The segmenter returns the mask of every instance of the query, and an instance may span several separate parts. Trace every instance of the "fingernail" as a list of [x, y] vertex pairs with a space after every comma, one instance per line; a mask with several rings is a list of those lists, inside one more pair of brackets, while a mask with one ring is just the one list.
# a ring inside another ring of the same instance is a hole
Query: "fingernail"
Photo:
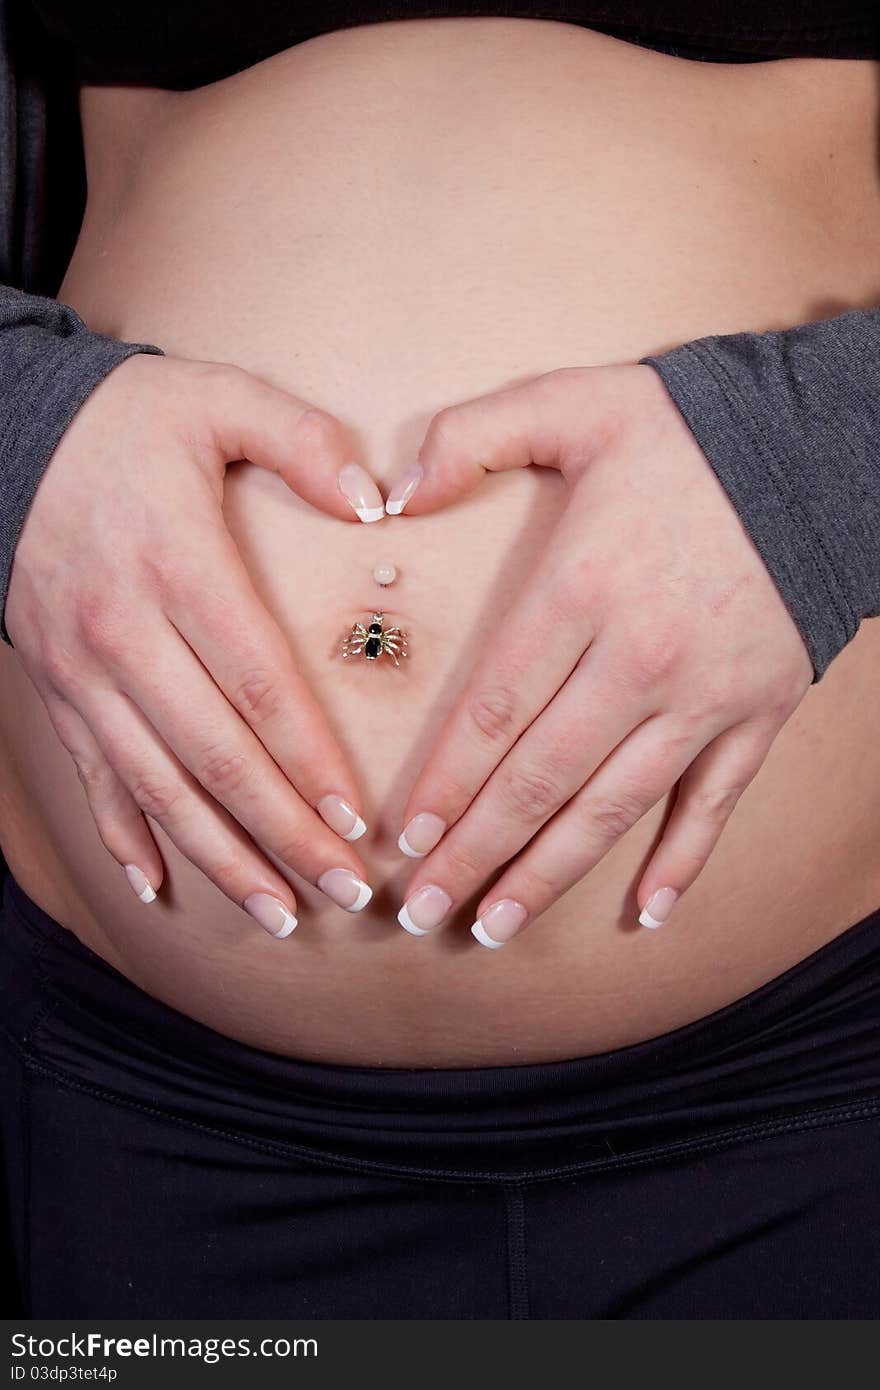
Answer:
[[398, 840], [398, 847], [407, 857], [422, 858], [436, 846], [446, 829], [446, 822], [434, 813], [419, 813], [410, 820]]
[[298, 920], [285, 906], [282, 902], [270, 894], [262, 892], [257, 892], [249, 895], [243, 902], [243, 907], [259, 924], [264, 930], [277, 939], [282, 939], [290, 935], [297, 925]]
[[317, 882], [317, 886], [331, 899], [346, 910], [353, 913], [361, 911], [369, 902], [372, 896], [372, 889], [352, 871], [346, 868], [334, 868], [323, 873]]
[[670, 914], [680, 893], [670, 887], [663, 887], [655, 892], [647, 902], [638, 919], [640, 924], [649, 928], [657, 928], [665, 922]]
[[124, 869], [129, 882], [136, 895], [142, 903], [149, 903], [155, 900], [156, 894], [149, 881], [139, 867], [133, 864], [125, 864]]
[[491, 949], [497, 949], [514, 936], [525, 923], [528, 917], [528, 910], [520, 903], [514, 900], [504, 899], [493, 904], [484, 911], [471, 928], [471, 932], [479, 943]]
[[316, 808], [320, 816], [331, 829], [347, 841], [356, 841], [366, 832], [366, 824], [349, 803], [336, 794], [327, 794], [319, 801]]
[[440, 924], [452, 906], [452, 900], [449, 894], [437, 885], [429, 884], [417, 890], [405, 903], [398, 913], [398, 922], [410, 933], [417, 936], [425, 935]]
[[342, 468], [337, 476], [339, 489], [363, 523], [379, 521], [385, 514], [382, 498], [377, 486], [366, 470], [356, 463], [349, 463]]
[[409, 466], [393, 486], [385, 504], [385, 511], [390, 515], [397, 515], [401, 513], [411, 498], [423, 477], [423, 470], [420, 464], [416, 463]]

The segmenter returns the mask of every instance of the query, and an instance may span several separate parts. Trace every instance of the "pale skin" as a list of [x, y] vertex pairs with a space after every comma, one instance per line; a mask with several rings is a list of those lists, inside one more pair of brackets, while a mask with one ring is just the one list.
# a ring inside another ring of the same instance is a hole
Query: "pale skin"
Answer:
[[[296, 670], [282, 633], [257, 596], [221, 513], [226, 466], [243, 457], [278, 474], [297, 494], [345, 522], [361, 523], [336, 481], [350, 460], [350, 444], [336, 419], [234, 367], [139, 354], [118, 365], [91, 395], [68, 427], [38, 488], [18, 542], [6, 609], [7, 630], [30, 679], [42, 696], [59, 737], [74, 760], [102, 841], [120, 865], [136, 865], [154, 893], [161, 886], [164, 863], [144, 815], [154, 818], [186, 857], [275, 936], [287, 935], [296, 912], [296, 896], [270, 855], [349, 908], [360, 892], [364, 863], [342, 836], [356, 826], [357, 788], [319, 707]], [[320, 805], [342, 834], [332, 831], [315, 810]]]
[[[495, 879], [480, 901], [474, 935], [484, 945], [501, 945], [592, 869], [625, 831], [679, 783], [674, 809], [636, 893], [648, 926], [660, 921], [701, 872], [735, 805], [814, 677], [807, 651], [768, 572], [691, 433], [652, 367], [566, 368], [439, 412], [428, 427], [417, 463], [388, 495], [389, 527], [453, 503], [493, 471], [537, 465], [559, 469], [569, 487], [569, 503], [541, 561], [500, 623], [412, 790], [403, 823], [448, 827], [420, 864], [405, 899], [434, 884], [451, 908]], [[363, 864], [348, 842], [359, 834], [357, 788], [316, 701], [297, 672], [280, 630], [258, 599], [220, 509], [225, 468], [240, 457], [276, 472], [295, 493], [344, 522], [376, 520], [382, 498], [362, 469], [352, 485], [350, 440], [336, 419], [234, 367], [139, 355], [115, 368], [73, 419], [40, 485], [17, 547], [6, 610], [8, 634], [78, 769], [101, 839], [119, 865], [136, 865], [155, 891], [164, 869], [147, 814], [219, 889], [279, 937], [297, 911], [294, 890], [273, 862], [294, 870], [351, 911], [361, 907]]]
[[430, 423], [417, 464], [390, 495], [408, 498], [404, 513], [420, 514], [448, 504], [494, 471], [536, 465], [560, 469], [570, 488], [568, 505], [544, 555], [503, 620], [450, 716], [408, 800], [403, 835], [416, 816], [449, 827], [408, 885], [407, 902], [434, 884], [456, 905], [478, 891], [504, 865], [508, 866], [479, 903], [473, 935], [486, 947], [500, 946], [592, 869], [626, 831], [679, 783], [674, 809], [636, 889], [644, 926], [658, 926], [704, 867], [739, 798], [764, 762], [773, 739], [804, 697], [815, 674], [806, 648], [759, 554], [658, 375], [647, 364], [561, 370], [444, 410]]

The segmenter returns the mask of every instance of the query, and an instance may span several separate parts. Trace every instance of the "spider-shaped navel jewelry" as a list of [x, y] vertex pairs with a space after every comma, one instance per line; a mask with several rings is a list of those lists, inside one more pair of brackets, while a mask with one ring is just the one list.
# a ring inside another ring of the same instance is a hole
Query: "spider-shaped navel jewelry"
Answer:
[[369, 661], [374, 661], [387, 653], [397, 667], [400, 663], [399, 658], [408, 656], [407, 635], [397, 626], [384, 627], [382, 612], [374, 612], [368, 627], [358, 622], [354, 623], [349, 634], [343, 640], [341, 653], [344, 659], [356, 656], [363, 656]]

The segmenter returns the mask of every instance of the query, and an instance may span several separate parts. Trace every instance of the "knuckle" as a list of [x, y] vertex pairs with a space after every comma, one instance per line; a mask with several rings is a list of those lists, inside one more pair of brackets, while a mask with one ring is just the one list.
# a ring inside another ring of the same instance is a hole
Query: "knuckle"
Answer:
[[193, 364], [197, 377], [197, 384], [201, 386], [200, 411], [193, 415], [191, 408], [180, 425], [182, 438], [198, 447], [216, 442], [215, 412], [219, 403], [235, 407], [247, 402], [248, 388], [252, 383], [252, 376], [246, 369], [231, 362], [202, 362]]
[[427, 454], [454, 450], [461, 441], [462, 433], [462, 415], [460, 410], [453, 406], [446, 406], [434, 415], [428, 425], [420, 453]]
[[90, 799], [94, 796], [99, 796], [110, 780], [111, 774], [107, 765], [89, 762], [75, 758], [74, 763], [77, 777]]
[[479, 690], [471, 698], [468, 705], [468, 714], [473, 724], [483, 736], [491, 742], [503, 742], [508, 738], [513, 728], [516, 708], [516, 701], [513, 691], [504, 687], [493, 687]]
[[710, 687], [702, 692], [700, 699], [700, 705], [698, 714], [692, 718], [692, 727], [696, 728], [715, 727], [720, 726], [725, 720], [731, 710], [731, 701], [730, 692], [717, 687]]
[[304, 450], [318, 454], [334, 453], [340, 448], [342, 431], [339, 422], [329, 413], [317, 407], [309, 407], [300, 413], [295, 426], [296, 443]]
[[765, 694], [762, 701], [764, 717], [775, 731], [781, 728], [801, 702], [808, 687], [800, 674], [795, 679], [784, 680], [771, 691]]
[[659, 791], [662, 783], [667, 790], [682, 774], [684, 767], [694, 760], [695, 736], [697, 730], [704, 728], [706, 721], [704, 716], [692, 722], [687, 716], [679, 716], [674, 727], [670, 727], [657, 734], [656, 744], [652, 751], [645, 755], [642, 765], [642, 772], [645, 786]]
[[192, 559], [185, 547], [171, 544], [159, 544], [142, 550], [137, 559], [140, 575], [147, 588], [167, 597], [171, 595], [188, 605], [194, 605], [205, 592], [204, 571], [197, 573]]
[[668, 679], [680, 664], [682, 658], [684, 643], [681, 632], [670, 625], [647, 628], [632, 637], [627, 655], [627, 672], [629, 680], [636, 688], [646, 690]]
[[428, 804], [445, 810], [445, 820], [450, 824], [465, 810], [473, 799], [477, 790], [469, 779], [462, 775], [457, 775], [455, 770], [450, 772], [444, 769], [443, 774], [434, 780], [431, 791], [430, 800], [425, 801], [423, 797], [424, 804]]
[[537, 770], [526, 768], [513, 768], [499, 775], [500, 789], [506, 803], [518, 818], [528, 820], [543, 820], [561, 804], [562, 798], [558, 785], [552, 778]]
[[575, 385], [584, 384], [591, 369], [574, 366], [555, 368], [543, 374], [535, 379], [535, 385], [541, 389], [551, 391], [566, 390]]
[[166, 820], [170, 815], [180, 796], [180, 789], [165, 781], [147, 775], [143, 775], [136, 778], [130, 789], [133, 799], [143, 813], [160, 822]]
[[745, 784], [738, 783], [703, 789], [694, 794], [692, 803], [694, 811], [702, 820], [722, 826], [731, 815], [745, 788]]
[[539, 863], [520, 861], [516, 867], [517, 885], [510, 895], [528, 904], [534, 910], [548, 906], [564, 891], [566, 884], [557, 877], [547, 875], [542, 871]]
[[41, 651], [39, 662], [45, 679], [53, 689], [70, 694], [77, 686], [81, 668], [81, 664], [66, 645], [54, 646], [46, 645]]
[[250, 772], [249, 759], [225, 745], [210, 745], [203, 750], [198, 762], [199, 780], [204, 788], [220, 800], [239, 790]]
[[598, 838], [603, 842], [612, 842], [620, 838], [632, 828], [641, 817], [644, 808], [634, 793], [620, 793], [613, 797], [605, 797], [590, 802], [584, 809], [584, 819], [595, 835], [598, 831]]
[[315, 841], [305, 828], [298, 828], [288, 832], [273, 851], [282, 862], [296, 869], [301, 869], [315, 860]]
[[464, 839], [458, 840], [452, 839], [444, 846], [443, 855], [444, 868], [451, 882], [457, 883], [477, 881], [485, 875], [486, 867], [480, 856], [478, 847], [472, 846]]
[[217, 887], [228, 897], [238, 900], [245, 873], [245, 865], [243, 859], [240, 855], [231, 855], [220, 859], [210, 867], [210, 877]]
[[702, 725], [719, 725], [727, 720], [732, 710], [737, 708], [742, 702], [743, 686], [736, 673], [714, 664], [711, 668], [700, 673], [692, 683], [692, 692], [689, 698], [688, 712]]
[[190, 364], [194, 376], [194, 394], [187, 397], [185, 405], [179, 414], [176, 427], [177, 440], [198, 458], [205, 454], [212, 454], [222, 447], [216, 412], [219, 407], [238, 407], [247, 402], [247, 388], [251, 381], [250, 374], [243, 368], [230, 362], [194, 362]]
[[537, 378], [534, 384], [547, 399], [547, 405], [555, 411], [565, 410], [575, 399], [589, 409], [588, 447], [590, 456], [595, 456], [611, 446], [625, 425], [631, 422], [631, 411], [627, 408], [630, 400], [629, 393], [623, 398], [610, 387], [608, 367], [574, 367], [555, 368]]
[[280, 683], [275, 673], [267, 668], [255, 668], [248, 671], [240, 678], [235, 689], [233, 702], [252, 724], [262, 723], [269, 720], [278, 713], [281, 700]]
[[116, 659], [125, 649], [131, 638], [131, 624], [125, 607], [109, 586], [104, 592], [93, 591], [79, 595], [76, 611], [76, 625], [78, 633], [89, 649], [105, 659]]
[[682, 847], [676, 851], [676, 867], [675, 878], [680, 881], [684, 887], [694, 883], [707, 865], [711, 851], [704, 845], [700, 847]]
[[231, 361], [200, 361], [192, 364], [195, 375], [195, 385], [200, 387], [200, 408], [204, 413], [201, 419], [192, 415], [192, 403], [185, 413], [185, 423], [182, 427], [181, 433], [186, 441], [196, 449], [203, 448], [213, 437], [213, 427], [210, 423], [216, 402], [234, 402], [241, 399], [241, 394], [249, 376], [243, 367], [238, 367]]
[[207, 362], [195, 364], [210, 394], [220, 391], [234, 391], [239, 389], [249, 381], [249, 373], [239, 365], [229, 362]]

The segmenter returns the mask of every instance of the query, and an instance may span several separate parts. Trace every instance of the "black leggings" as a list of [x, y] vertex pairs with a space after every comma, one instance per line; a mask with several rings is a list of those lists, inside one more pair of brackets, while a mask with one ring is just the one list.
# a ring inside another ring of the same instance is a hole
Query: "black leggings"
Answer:
[[55, 923], [7, 875], [0, 916], [2, 1134], [19, 1309], [32, 1318], [292, 1317], [393, 1319], [876, 1318], [880, 1309], [880, 911], [765, 986], [694, 1024], [622, 1050], [550, 1064], [468, 1069], [359, 1068], [291, 1060], [226, 1038], [146, 995]]

